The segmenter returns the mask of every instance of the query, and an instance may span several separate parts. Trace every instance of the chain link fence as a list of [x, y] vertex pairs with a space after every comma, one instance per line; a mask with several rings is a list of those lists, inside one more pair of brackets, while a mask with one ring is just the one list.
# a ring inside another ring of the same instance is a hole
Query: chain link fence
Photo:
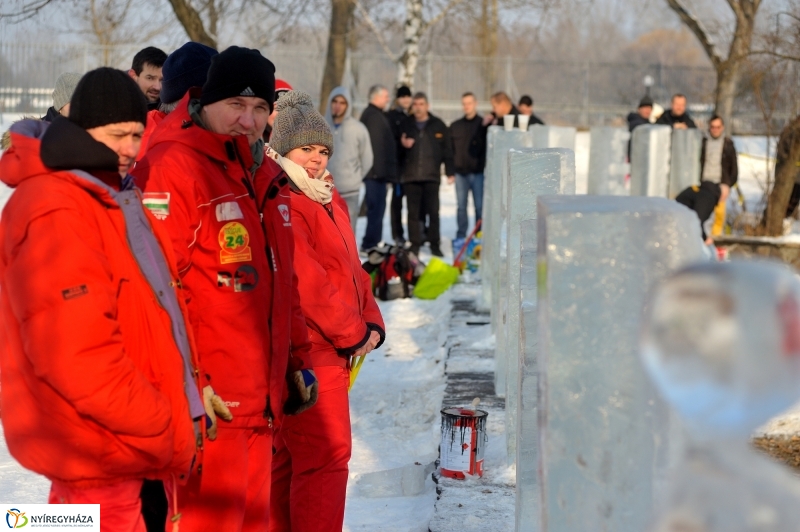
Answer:
[[[600, 125], [624, 125], [626, 116], [645, 93], [643, 81], [646, 76], [652, 78], [651, 97], [667, 108], [671, 94], [680, 92], [688, 97], [691, 113], [702, 122], [712, 113], [716, 75], [712, 68], [676, 66], [658, 64], [567, 62], [505, 58], [488, 59], [477, 57], [428, 55], [420, 58], [413, 88], [426, 92], [431, 102], [432, 112], [449, 122], [461, 116], [460, 97], [466, 91], [475, 93], [484, 109], [488, 109], [488, 96], [498, 90], [504, 90], [516, 101], [523, 93], [532, 96], [535, 102], [535, 112], [548, 123], [581, 127]], [[51, 104], [52, 85], [61, 72], [83, 72], [105, 65], [128, 70], [133, 56], [143, 45], [100, 46], [88, 44], [22, 43], [0, 42], [0, 112], [43, 114]], [[277, 75], [318, 100], [325, 58], [325, 54], [285, 49], [261, 50], [276, 65]], [[387, 55], [354, 53], [348, 57], [344, 82], [353, 92], [356, 111], [364, 108], [369, 87], [379, 83], [393, 89], [397, 68]], [[733, 130], [740, 134], [764, 134], [767, 124], [751, 89], [742, 86], [737, 100]], [[771, 132], [779, 131], [784, 122], [800, 111], [794, 90], [778, 91], [770, 106], [774, 107], [770, 123]], [[797, 87], [800, 75], [796, 65], [784, 82]]]

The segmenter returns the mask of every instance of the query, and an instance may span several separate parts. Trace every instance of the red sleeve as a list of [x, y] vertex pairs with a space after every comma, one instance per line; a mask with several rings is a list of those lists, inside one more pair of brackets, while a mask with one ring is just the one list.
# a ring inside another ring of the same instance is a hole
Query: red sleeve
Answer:
[[[155, 389], [125, 353], [119, 324], [115, 318], [117, 314], [117, 296], [120, 280], [115, 277], [94, 225], [76, 208], [60, 208], [31, 219], [18, 242], [6, 237], [4, 285], [9, 302], [25, 342], [25, 352], [38, 378], [48, 383], [81, 414], [92, 419], [114, 433], [143, 438], [156, 437], [169, 430], [171, 411], [168, 399]], [[71, 289], [80, 296], [65, 298], [64, 292]], [[127, 331], [128, 335], [143, 331]]]
[[197, 188], [197, 181], [187, 177], [203, 173], [204, 169], [195, 163], [188, 161], [179, 168], [177, 164], [152, 163], [149, 156], [133, 170], [136, 183], [143, 192], [143, 203], [158, 220], [170, 237], [179, 273], [184, 273], [192, 265], [192, 252], [202, 225], [198, 207], [201, 202]]
[[327, 271], [323, 268], [313, 244], [314, 232], [301, 212], [294, 209], [293, 230], [295, 245], [294, 257], [295, 273], [303, 278], [298, 284], [301, 307], [307, 323], [331, 342], [336, 349], [346, 351], [360, 347], [368, 338], [368, 328], [361, 314], [361, 309], [353, 308], [342, 300], [336, 287], [329, 279]]
[[[312, 366], [310, 352], [310, 340], [309, 342], [306, 320], [301, 306], [299, 290], [299, 282], [297, 274], [294, 270], [292, 273], [292, 299], [291, 340], [291, 356], [303, 365], [299, 367], [310, 369]], [[290, 363], [289, 368], [289, 372], [297, 371], [299, 365]]]

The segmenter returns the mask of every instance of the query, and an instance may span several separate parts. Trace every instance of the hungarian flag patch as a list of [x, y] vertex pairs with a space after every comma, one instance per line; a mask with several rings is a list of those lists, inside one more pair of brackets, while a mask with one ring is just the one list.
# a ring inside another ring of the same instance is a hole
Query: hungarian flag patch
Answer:
[[166, 218], [169, 214], [170, 196], [170, 192], [145, 192], [143, 195], [143, 205], [157, 218], [162, 220]]

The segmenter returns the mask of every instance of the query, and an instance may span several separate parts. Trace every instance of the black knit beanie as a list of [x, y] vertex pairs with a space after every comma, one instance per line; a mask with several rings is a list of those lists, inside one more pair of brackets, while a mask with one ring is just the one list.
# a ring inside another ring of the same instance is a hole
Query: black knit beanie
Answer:
[[89, 129], [115, 123], [130, 122], [139, 122], [146, 125], [147, 115], [147, 104], [144, 94], [135, 82], [123, 71], [107, 67], [102, 67], [85, 74], [78, 83], [70, 101], [71, 105], [68, 119], [84, 129]]
[[272, 110], [275, 97], [275, 67], [273, 63], [261, 55], [258, 50], [232, 46], [212, 58], [206, 82], [203, 86], [200, 101], [201, 105], [205, 106], [231, 97], [242, 96], [258, 97], [266, 100]]

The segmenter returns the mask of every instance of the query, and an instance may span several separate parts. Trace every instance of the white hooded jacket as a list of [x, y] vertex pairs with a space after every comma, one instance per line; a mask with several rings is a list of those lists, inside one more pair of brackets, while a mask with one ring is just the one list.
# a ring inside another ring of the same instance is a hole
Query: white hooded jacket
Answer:
[[[334, 183], [340, 194], [347, 195], [358, 191], [365, 177], [373, 165], [373, 154], [368, 130], [362, 123], [351, 116], [352, 108], [352, 101], [349, 90], [345, 87], [339, 86], [332, 91], [329, 97], [325, 118], [333, 131], [334, 141], [334, 150], [327, 167], [334, 179]], [[335, 96], [342, 96], [348, 101], [348, 107], [344, 120], [338, 127], [334, 124], [331, 112], [331, 102]]]

